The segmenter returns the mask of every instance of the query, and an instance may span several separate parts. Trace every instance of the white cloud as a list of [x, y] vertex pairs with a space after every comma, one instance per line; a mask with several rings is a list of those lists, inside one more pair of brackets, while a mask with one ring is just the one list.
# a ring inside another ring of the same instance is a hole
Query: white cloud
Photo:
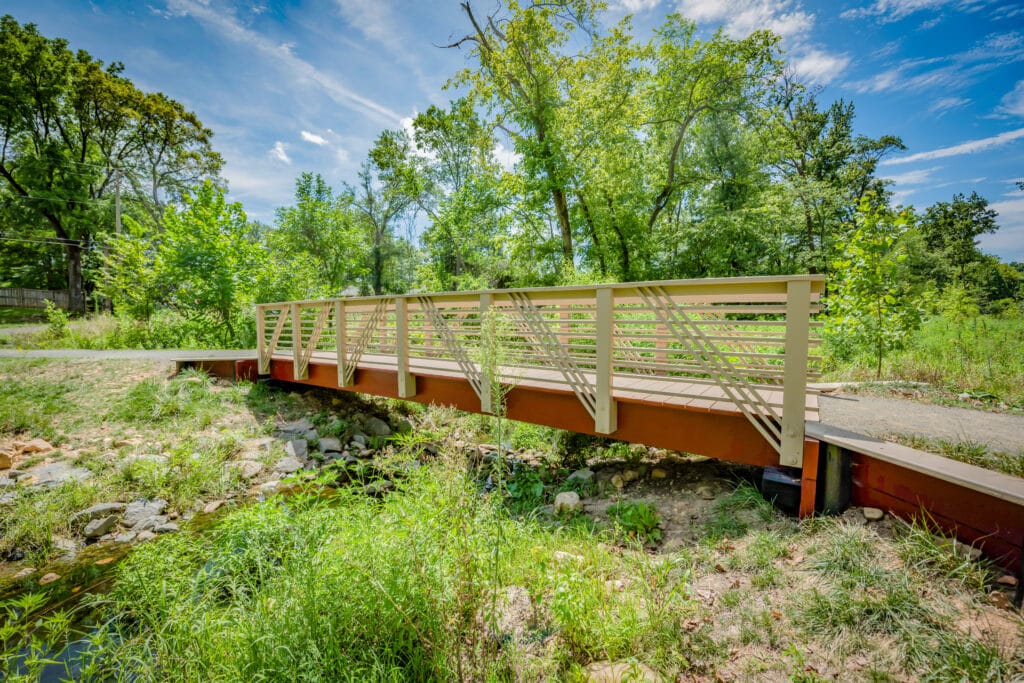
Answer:
[[304, 141], [320, 146], [330, 145], [327, 139], [314, 133], [303, 130], [301, 132], [301, 136]]
[[1012, 90], [1002, 97], [997, 112], [1011, 116], [1024, 117], [1024, 79], [1017, 82], [1016, 87]]
[[517, 152], [513, 149], [506, 148], [501, 142], [498, 142], [493, 153], [496, 160], [505, 170], [512, 171], [517, 163], [522, 160], [522, 155]]
[[273, 147], [268, 153], [270, 156], [286, 164], [291, 164], [291, 160], [287, 153], [285, 144], [281, 141], [276, 141]]
[[618, 5], [630, 13], [637, 13], [653, 9], [659, 5], [662, 0], [619, 0]]
[[986, 138], [966, 142], [948, 147], [881, 161], [879, 165], [894, 165], [975, 153], [1003, 146], [1024, 137], [1024, 127]]
[[796, 74], [813, 83], [827, 84], [844, 71], [851, 61], [848, 56], [831, 54], [812, 48], [803, 55], [792, 60], [792, 65]]
[[816, 15], [805, 10], [800, 0], [679, 0], [678, 10], [681, 14], [699, 23], [720, 24], [729, 35], [735, 38], [743, 38], [758, 30], [767, 29], [781, 36], [788, 52], [793, 69], [799, 75], [817, 84], [827, 84], [841, 73], [850, 63], [849, 56], [838, 54], [832, 54], [811, 44]]
[[312, 84], [338, 104], [387, 125], [392, 125], [400, 119], [399, 115], [385, 106], [359, 94], [332, 76], [320, 71], [308, 62], [296, 56], [291, 45], [278, 43], [242, 25], [233, 14], [217, 10], [201, 0], [167, 0], [168, 10], [179, 16], [188, 16], [195, 19], [224, 38], [253, 49], [279, 64], [292, 78]]
[[966, 105], [972, 101], [968, 98], [956, 97], [943, 97], [934, 101], [928, 110], [929, 113], [941, 115], [946, 112]]
[[1014, 261], [1024, 261], [1024, 198], [1019, 198], [993, 203], [988, 206], [999, 214], [997, 221], [1000, 227], [997, 233], [982, 235], [979, 241], [981, 246], [987, 251], [995, 253], [1007, 260]]
[[864, 17], [876, 17], [880, 22], [885, 23], [897, 21], [922, 10], [939, 10], [952, 5], [957, 9], [967, 11], [978, 9], [981, 5], [985, 4], [985, 0], [876, 0], [875, 2], [867, 6], [844, 11], [840, 16], [845, 19], [856, 19]]
[[935, 167], [914, 170], [899, 174], [884, 176], [884, 178], [891, 181], [897, 186], [914, 185], [920, 185], [931, 181], [933, 173], [941, 169], [941, 165]]

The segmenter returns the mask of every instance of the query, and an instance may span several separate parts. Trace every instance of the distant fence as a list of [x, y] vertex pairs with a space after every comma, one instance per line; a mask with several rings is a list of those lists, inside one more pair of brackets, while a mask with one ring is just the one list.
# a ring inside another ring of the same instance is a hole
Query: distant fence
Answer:
[[0, 307], [17, 308], [33, 308], [44, 309], [46, 301], [51, 301], [60, 308], [66, 309], [70, 308], [69, 290], [49, 290], [18, 288], [0, 288]]

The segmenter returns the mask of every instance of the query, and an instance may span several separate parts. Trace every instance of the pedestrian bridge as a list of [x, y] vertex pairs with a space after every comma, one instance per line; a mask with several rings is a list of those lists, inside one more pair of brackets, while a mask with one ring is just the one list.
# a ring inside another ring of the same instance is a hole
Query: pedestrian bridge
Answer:
[[813, 322], [825, 284], [823, 276], [802, 275], [668, 281], [347, 298], [257, 305], [258, 373], [283, 380], [427, 403], [448, 404], [467, 411], [496, 412], [496, 391], [508, 418], [758, 465], [802, 466], [806, 446], [805, 419], [816, 419], [817, 403], [807, 379], [816, 376], [819, 323]]

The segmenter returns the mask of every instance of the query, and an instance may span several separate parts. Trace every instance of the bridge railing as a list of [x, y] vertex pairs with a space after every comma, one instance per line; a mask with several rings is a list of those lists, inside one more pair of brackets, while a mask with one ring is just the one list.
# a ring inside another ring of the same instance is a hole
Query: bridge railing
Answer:
[[711, 409], [723, 406], [739, 410], [779, 453], [781, 463], [796, 466], [802, 462], [807, 380], [817, 374], [818, 323], [813, 322], [824, 287], [824, 277], [807, 275], [665, 281], [584, 286], [378, 296], [258, 304], [257, 329], [260, 374], [268, 374], [273, 356], [289, 357], [296, 380], [306, 379], [311, 361], [337, 363], [339, 386], [352, 386], [357, 380], [357, 367], [396, 371], [398, 396], [414, 398], [416, 373], [461, 377], [475, 389], [484, 412], [491, 412], [491, 379], [483, 358], [482, 322], [490, 310], [501, 320], [499, 381], [572, 391], [595, 420], [595, 433], [613, 434], [616, 429], [616, 399], [630, 397], [662, 402], [682, 402]]

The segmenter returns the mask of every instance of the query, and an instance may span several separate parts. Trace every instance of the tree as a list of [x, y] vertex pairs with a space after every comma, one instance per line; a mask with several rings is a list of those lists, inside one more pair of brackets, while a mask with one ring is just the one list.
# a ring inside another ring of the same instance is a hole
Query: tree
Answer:
[[84, 310], [83, 254], [95, 245], [98, 235], [113, 222], [111, 195], [122, 179], [131, 187], [148, 186], [147, 194], [137, 193], [125, 198], [151, 203], [154, 216], [159, 214], [162, 193], [177, 193], [185, 183], [216, 176], [223, 160], [209, 147], [212, 134], [179, 104], [159, 94], [145, 95], [121, 74], [124, 67], [117, 62], [106, 66], [83, 51], [71, 52], [65, 40], [44, 38], [32, 24], [20, 25], [10, 16], [0, 17], [0, 72], [7, 74], [0, 83], [0, 209], [20, 235], [56, 239], [65, 249], [66, 282], [74, 310]]
[[399, 282], [388, 279], [388, 266], [396, 254], [407, 250], [395, 233], [395, 224], [409, 212], [413, 199], [418, 193], [414, 185], [416, 179], [410, 173], [405, 163], [410, 155], [410, 142], [404, 131], [385, 130], [377, 139], [359, 173], [359, 182], [355, 188], [347, 188], [354, 197], [353, 206], [359, 214], [369, 240], [371, 289], [376, 294], [404, 289]]
[[[367, 271], [366, 259], [368, 250], [359, 218], [353, 206], [353, 198], [350, 192], [344, 192], [336, 195], [319, 174], [303, 173], [295, 181], [295, 205], [278, 209], [275, 229], [267, 235], [270, 251], [282, 263], [293, 279], [302, 280], [302, 292], [297, 296], [308, 297], [323, 295], [336, 296], [348, 287], [357, 285]], [[308, 268], [311, 272], [306, 278], [298, 275]]]
[[[955, 194], [951, 202], [939, 202], [927, 208], [920, 222], [920, 229], [929, 250], [939, 257], [954, 270], [954, 275], [958, 282], [965, 285], [970, 266], [981, 262], [984, 258], [978, 247], [977, 238], [983, 234], [995, 232], [998, 228], [996, 212], [988, 207], [988, 201], [973, 191], [969, 197], [959, 194]], [[939, 284], [946, 280], [938, 273]]]
[[207, 180], [191, 195], [182, 196], [182, 207], [168, 206], [163, 217], [164, 230], [156, 255], [157, 281], [164, 300], [173, 308], [189, 319], [203, 319], [221, 330], [224, 343], [228, 345], [235, 336], [235, 323], [241, 312], [254, 302], [254, 284], [265, 260], [264, 253], [253, 239], [252, 230], [240, 203], [228, 203], [223, 191]]
[[870, 192], [859, 202], [854, 226], [846, 237], [841, 257], [834, 263], [835, 275], [832, 281], [832, 290], [827, 299], [826, 335], [839, 342], [873, 349], [876, 362], [876, 376], [880, 377], [884, 352], [900, 347], [909, 333], [919, 323], [921, 313], [917, 297], [910, 295], [900, 267], [904, 255], [900, 239], [910, 219], [910, 214], [904, 212], [897, 215], [879, 205], [874, 196]]

